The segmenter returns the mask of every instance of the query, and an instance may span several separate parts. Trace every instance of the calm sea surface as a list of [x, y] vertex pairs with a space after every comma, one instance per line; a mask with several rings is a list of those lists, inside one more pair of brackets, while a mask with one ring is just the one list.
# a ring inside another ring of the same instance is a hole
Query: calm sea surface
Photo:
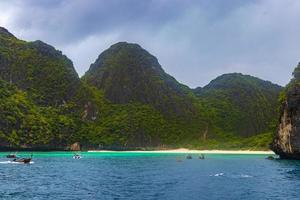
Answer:
[[[81, 153], [83, 159], [77, 160], [72, 158], [73, 153], [63, 152], [40, 153], [34, 152], [34, 163], [26, 165], [10, 163], [5, 157], [6, 153], [0, 153], [0, 199], [52, 199], [56, 200], [63, 199], [73, 200], [78, 199], [168, 199], [172, 200], [195, 199], [244, 199], [300, 199], [300, 162], [296, 161], [266, 160], [264, 155], [218, 155], [207, 154], [205, 160], [198, 160], [196, 154], [192, 160], [186, 160], [184, 154], [122, 153]], [[30, 155], [30, 153], [22, 153], [22, 155]]]

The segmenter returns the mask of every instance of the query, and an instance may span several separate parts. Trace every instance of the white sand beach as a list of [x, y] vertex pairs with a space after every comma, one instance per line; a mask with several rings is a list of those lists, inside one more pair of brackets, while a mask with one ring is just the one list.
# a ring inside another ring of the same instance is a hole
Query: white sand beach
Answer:
[[256, 154], [269, 155], [276, 154], [272, 151], [261, 151], [243, 150], [193, 150], [182, 148], [178, 148], [180, 149], [161, 150], [145, 151], [138, 150], [136, 151], [117, 151], [99, 150], [91, 150], [87, 152], [125, 152], [144, 153], [183, 153], [190, 154], [188, 153], [194, 154], [192, 153], [207, 154]]

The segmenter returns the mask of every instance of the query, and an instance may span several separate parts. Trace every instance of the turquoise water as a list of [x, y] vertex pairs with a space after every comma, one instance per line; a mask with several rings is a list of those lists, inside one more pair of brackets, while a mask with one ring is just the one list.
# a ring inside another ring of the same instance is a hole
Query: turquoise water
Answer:
[[[300, 194], [298, 190], [300, 183], [300, 162], [296, 161], [268, 160], [264, 159], [267, 155], [228, 155], [206, 154], [206, 160], [198, 160], [196, 154], [192, 160], [185, 160], [185, 154], [130, 153], [81, 153], [83, 159], [75, 160], [70, 152], [34, 152], [33, 163], [28, 165], [11, 163], [5, 157], [6, 153], [0, 153], [0, 199], [128, 199], [173, 199], [177, 200], [188, 199], [292, 199], [300, 199]], [[19, 153], [25, 155], [29, 155], [32, 153]]]

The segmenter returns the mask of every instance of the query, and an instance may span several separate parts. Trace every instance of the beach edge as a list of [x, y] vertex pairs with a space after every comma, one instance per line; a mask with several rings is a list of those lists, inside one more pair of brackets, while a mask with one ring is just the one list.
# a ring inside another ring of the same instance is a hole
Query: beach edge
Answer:
[[175, 153], [190, 154], [194, 153], [205, 154], [253, 154], [270, 155], [274, 155], [276, 154], [272, 151], [271, 150], [267, 151], [261, 151], [243, 150], [193, 150], [181, 148], [179, 149], [162, 150], [144, 151], [139, 150], [135, 151], [122, 151], [104, 150], [89, 150], [88, 152], [94, 153], [98, 153], [117, 152], [124, 152], [131, 153], [129, 152], [136, 153]]

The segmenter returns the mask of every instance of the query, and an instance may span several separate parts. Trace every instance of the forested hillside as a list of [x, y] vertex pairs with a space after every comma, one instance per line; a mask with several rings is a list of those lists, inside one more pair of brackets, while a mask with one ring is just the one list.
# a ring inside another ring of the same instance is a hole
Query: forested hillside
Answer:
[[74, 142], [79, 142], [84, 149], [101, 147], [108, 148], [171, 148], [175, 147], [240, 149], [244, 148], [265, 149], [271, 140], [271, 133], [274, 127], [274, 122], [277, 118], [277, 100], [281, 87], [254, 77], [237, 74], [231, 74], [220, 76], [205, 87], [193, 90], [179, 82], [164, 71], [156, 58], [137, 44], [122, 42], [115, 44], [99, 55], [95, 62], [81, 79], [77, 75], [72, 63], [67, 57], [53, 47], [40, 41], [30, 42], [19, 40], [5, 29], [0, 27], [0, 148], [68, 149]]

